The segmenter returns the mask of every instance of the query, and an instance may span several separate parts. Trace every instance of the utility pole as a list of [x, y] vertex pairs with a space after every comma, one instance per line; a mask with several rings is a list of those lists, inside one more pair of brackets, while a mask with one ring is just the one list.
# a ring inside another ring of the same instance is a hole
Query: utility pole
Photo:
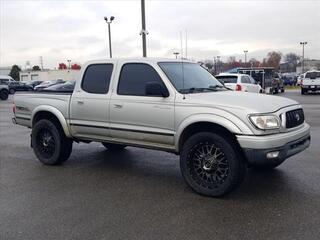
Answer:
[[245, 58], [245, 66], [247, 62], [247, 56], [248, 50], [244, 50]]
[[41, 70], [43, 70], [43, 57], [41, 55], [39, 58], [40, 62]]
[[141, 36], [142, 34], [142, 41], [143, 53], [143, 57], [147, 57], [146, 42], [146, 35], [149, 33], [146, 31], [145, 14], [145, 0], [141, 0], [141, 8], [142, 24], [142, 29], [140, 33]]
[[217, 69], [218, 69], [217, 73], [220, 73], [220, 56], [216, 56], [217, 60]]
[[67, 60], [68, 64], [68, 69], [71, 69], [71, 60]]
[[302, 73], [304, 73], [304, 48], [307, 43], [308, 42], [300, 42], [300, 45], [302, 45]]
[[112, 16], [111, 15], [110, 20], [109, 22], [107, 17], [104, 17], [104, 19], [108, 25], [108, 29], [109, 41], [109, 52], [110, 58], [112, 58], [112, 54], [111, 39], [111, 29], [110, 25], [114, 19], [114, 16]]

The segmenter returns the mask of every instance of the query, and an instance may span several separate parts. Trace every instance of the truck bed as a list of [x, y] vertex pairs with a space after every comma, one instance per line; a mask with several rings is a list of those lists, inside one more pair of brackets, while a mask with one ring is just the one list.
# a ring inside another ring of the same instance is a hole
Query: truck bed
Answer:
[[14, 95], [14, 103], [16, 107], [16, 112], [15, 117], [17, 123], [28, 127], [32, 127], [31, 119], [35, 109], [41, 110], [42, 105], [52, 106], [62, 113], [66, 120], [69, 118], [69, 104], [72, 92], [21, 92]]

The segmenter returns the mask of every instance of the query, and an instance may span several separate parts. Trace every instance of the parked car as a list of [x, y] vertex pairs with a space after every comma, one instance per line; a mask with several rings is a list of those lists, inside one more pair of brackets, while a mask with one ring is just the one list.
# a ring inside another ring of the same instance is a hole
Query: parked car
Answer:
[[255, 82], [255, 80], [248, 75], [244, 74], [239, 74], [223, 73], [218, 74], [220, 75], [214, 76], [227, 87], [232, 90], [237, 91], [249, 92], [260, 93], [262, 92], [262, 89], [260, 85]]
[[274, 74], [274, 68], [270, 67], [248, 67], [250, 68], [238, 67], [240, 68], [231, 69], [232, 73], [236, 72], [237, 73], [245, 74], [249, 75], [255, 79], [262, 88], [265, 93], [273, 94], [279, 92], [278, 85], [279, 85], [277, 81], [273, 78]]
[[65, 81], [61, 79], [56, 79], [58, 80], [45, 81], [38, 85], [34, 87], [34, 90], [37, 91], [41, 91], [46, 88], [54, 85], [64, 83]]
[[9, 95], [9, 89], [7, 84], [2, 84], [0, 81], [0, 99], [3, 100], [7, 100]]
[[64, 83], [58, 84], [48, 87], [44, 89], [43, 90], [43, 91], [47, 91], [64, 92], [73, 92], [75, 85], [75, 81], [73, 80], [69, 81], [67, 81]]
[[14, 98], [13, 110], [14, 114], [13, 122], [31, 128], [31, 145], [36, 156], [43, 164], [50, 165], [62, 164], [68, 159], [72, 151], [73, 142], [100, 142], [110, 151], [123, 149], [129, 145], [166, 151], [180, 155], [180, 167], [183, 178], [194, 191], [209, 196], [221, 196], [235, 189], [244, 178], [247, 165], [253, 168], [275, 168], [286, 159], [306, 149], [310, 143], [310, 126], [305, 122], [302, 106], [292, 99], [260, 94], [229, 91], [215, 78], [198, 64], [184, 60], [139, 58], [137, 59], [112, 59], [88, 62], [81, 70], [80, 79], [76, 81], [75, 90], [71, 93], [45, 93], [17, 94]]
[[10, 94], [14, 94], [17, 91], [33, 91], [33, 87], [30, 86], [26, 84], [19, 81], [11, 81], [13, 82], [8, 82], [9, 92]]
[[307, 71], [304, 75], [303, 80], [301, 84], [301, 93], [302, 95], [306, 94], [310, 91], [314, 92], [316, 91], [320, 91], [320, 71], [314, 70], [312, 71]]
[[296, 85], [297, 77], [295, 73], [294, 73], [288, 72], [290, 73], [281, 73], [281, 79], [282, 79], [285, 86], [292, 86]]
[[40, 80], [31, 80], [33, 81], [26, 82], [26, 84], [33, 87], [34, 90], [35, 86], [37, 86], [41, 84], [42, 83], [44, 82]]
[[11, 77], [12, 76], [5, 75], [0, 75], [0, 84], [8, 84], [10, 82], [18, 82]]

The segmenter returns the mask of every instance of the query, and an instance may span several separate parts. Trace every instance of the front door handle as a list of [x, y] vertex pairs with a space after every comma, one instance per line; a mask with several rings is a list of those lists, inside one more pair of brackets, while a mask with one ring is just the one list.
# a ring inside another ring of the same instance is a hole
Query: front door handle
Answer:
[[77, 103], [80, 104], [84, 104], [84, 101], [82, 100], [77, 100]]
[[121, 104], [114, 104], [114, 107], [117, 108], [122, 108], [124, 106]]

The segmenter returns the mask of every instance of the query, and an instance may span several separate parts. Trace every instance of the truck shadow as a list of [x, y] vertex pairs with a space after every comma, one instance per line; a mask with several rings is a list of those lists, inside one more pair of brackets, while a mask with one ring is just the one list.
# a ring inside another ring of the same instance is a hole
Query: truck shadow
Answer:
[[[188, 194], [195, 194], [184, 182], [179, 169], [179, 157], [173, 154], [158, 152], [158, 151], [133, 148], [129, 148], [119, 151], [109, 151], [100, 147], [100, 149], [90, 153], [85, 158], [83, 154], [78, 157], [73, 157], [74, 163], [84, 165], [84, 171], [99, 171], [100, 175], [107, 177], [111, 174], [116, 178], [122, 178], [129, 182], [131, 177], [133, 179], [140, 178], [140, 184], [146, 183], [148, 186], [150, 183], [157, 184], [161, 184], [162, 189], [168, 188], [171, 191], [182, 191]], [[248, 169], [245, 179], [238, 189], [224, 197], [223, 199], [238, 199], [247, 200], [251, 198], [255, 199], [260, 198], [275, 196], [279, 197], [279, 195], [284, 197], [289, 192], [296, 191], [295, 186], [292, 182], [292, 175], [287, 174], [285, 170], [280, 168], [268, 171], [256, 171], [252, 169]]]

